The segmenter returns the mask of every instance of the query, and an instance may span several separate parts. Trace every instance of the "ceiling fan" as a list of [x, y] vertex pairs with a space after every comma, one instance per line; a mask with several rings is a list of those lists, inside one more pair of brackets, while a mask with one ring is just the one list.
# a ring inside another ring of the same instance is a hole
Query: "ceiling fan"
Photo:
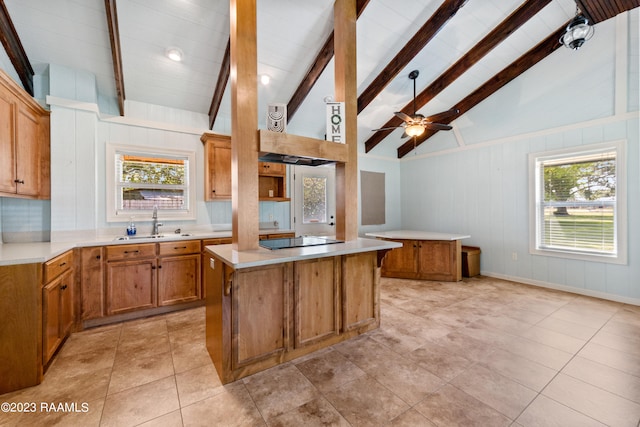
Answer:
[[393, 113], [405, 122], [399, 126], [376, 129], [372, 131], [377, 131], [388, 130], [403, 127], [404, 131], [401, 138], [412, 137], [416, 137], [422, 135], [426, 129], [437, 130], [451, 130], [452, 126], [438, 122], [448, 118], [459, 113], [459, 110], [455, 108], [450, 110], [426, 117], [424, 115], [416, 113], [416, 83], [415, 81], [419, 74], [419, 70], [414, 70], [408, 75], [409, 79], [413, 80], [413, 114], [409, 115], [401, 111]]

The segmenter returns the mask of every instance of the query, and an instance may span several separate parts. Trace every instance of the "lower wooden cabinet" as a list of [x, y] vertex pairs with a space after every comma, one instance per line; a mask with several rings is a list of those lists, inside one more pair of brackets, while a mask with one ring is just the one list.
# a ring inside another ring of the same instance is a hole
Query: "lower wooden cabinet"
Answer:
[[376, 252], [301, 260], [236, 270], [208, 252], [209, 257], [205, 277], [207, 287], [206, 310], [206, 330], [207, 348], [221, 381], [225, 384], [379, 327], [379, 272]]
[[156, 307], [156, 258], [149, 258], [147, 259], [139, 259], [124, 261], [119, 261], [107, 262], [106, 274], [107, 292], [106, 300], [107, 302], [107, 315], [111, 315], [124, 313], [132, 311]]
[[185, 241], [160, 243], [158, 248], [160, 257], [158, 259], [158, 306], [172, 305], [201, 299], [201, 247], [199, 239], [194, 241]]
[[288, 265], [279, 264], [274, 266], [252, 269], [243, 271], [234, 278], [231, 291], [232, 299], [232, 312], [236, 313], [232, 334], [233, 338], [234, 354], [233, 364], [234, 368], [239, 368], [263, 359], [275, 356], [285, 351], [285, 330], [289, 304], [287, 284]]
[[105, 314], [105, 299], [104, 276], [104, 248], [100, 246], [96, 247], [87, 247], [79, 249], [81, 274], [80, 281], [81, 307], [80, 320], [89, 320], [103, 317]]
[[407, 278], [446, 281], [461, 281], [461, 240], [392, 240], [403, 244], [402, 248], [396, 248], [388, 252], [382, 264], [382, 276], [387, 277]]
[[73, 253], [69, 252], [51, 260], [44, 265], [44, 277], [48, 282], [42, 287], [42, 305], [43, 309], [42, 344], [42, 364], [46, 366], [63, 341], [70, 333], [75, 320], [74, 313], [73, 284], [74, 286]]

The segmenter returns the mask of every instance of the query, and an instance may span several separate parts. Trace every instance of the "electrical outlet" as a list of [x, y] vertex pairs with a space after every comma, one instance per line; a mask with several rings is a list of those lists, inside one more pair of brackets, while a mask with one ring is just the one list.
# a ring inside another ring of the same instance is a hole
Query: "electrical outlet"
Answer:
[[517, 261], [518, 260], [518, 256], [517, 252], [512, 252], [512, 259], [513, 261]]

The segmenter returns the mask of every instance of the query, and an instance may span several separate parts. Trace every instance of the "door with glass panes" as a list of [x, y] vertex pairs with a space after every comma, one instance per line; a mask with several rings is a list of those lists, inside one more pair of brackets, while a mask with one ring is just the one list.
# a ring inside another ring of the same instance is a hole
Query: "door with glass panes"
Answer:
[[294, 201], [292, 205], [295, 231], [297, 236], [320, 236], [335, 235], [335, 165], [325, 165], [316, 167], [302, 166], [293, 166], [294, 194]]

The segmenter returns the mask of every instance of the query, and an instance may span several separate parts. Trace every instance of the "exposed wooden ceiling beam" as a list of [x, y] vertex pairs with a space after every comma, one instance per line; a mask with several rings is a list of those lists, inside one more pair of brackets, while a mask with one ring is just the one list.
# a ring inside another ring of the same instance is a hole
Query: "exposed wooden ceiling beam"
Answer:
[[10, 59], [26, 91], [32, 96], [34, 96], [33, 78], [34, 72], [11, 19], [3, 0], [0, 0], [0, 39], [8, 56]]
[[[516, 78], [541, 60], [545, 58], [561, 46], [558, 40], [560, 36], [565, 32], [566, 24], [545, 39], [491, 78], [469, 95], [452, 107], [459, 110], [458, 114], [446, 120], [445, 123], [449, 123], [472, 108]], [[414, 140], [410, 140], [398, 148], [398, 157], [401, 158], [432, 136], [438, 131], [427, 130], [424, 134]]]
[[124, 106], [125, 94], [124, 81], [122, 67], [122, 58], [120, 45], [118, 21], [117, 16], [116, 0], [105, 0], [105, 7], [107, 19], [107, 25], [109, 30], [114, 76], [120, 116], [124, 116]]
[[230, 74], [230, 40], [229, 38], [218, 75], [218, 79], [216, 85], [208, 115], [209, 115], [209, 129], [213, 129], [214, 124], [221, 104], [224, 93]]
[[[548, 4], [552, 0], [529, 0], [524, 3], [481, 40], [455, 63], [435, 80], [425, 89], [416, 96], [416, 109], [421, 108], [475, 64], [500, 43], [525, 23]], [[390, 134], [393, 129], [374, 132], [365, 143], [365, 151], [369, 152]], [[391, 128], [399, 126], [404, 122], [394, 115], [389, 121], [379, 128]], [[413, 99], [401, 111], [409, 115], [413, 114]]]
[[[287, 121], [290, 121], [293, 116], [311, 90], [334, 55], [334, 33], [332, 31], [303, 79], [287, 104]], [[358, 18], [361, 15], [370, 0], [357, 0], [356, 5], [356, 14]]]
[[589, 20], [592, 25], [604, 21], [624, 12], [635, 8], [640, 7], [640, 0], [577, 0], [577, 3], [581, 11]]
[[459, 10], [469, 0], [445, 0], [442, 4], [416, 33], [398, 53], [358, 97], [358, 113], [362, 112], [382, 91], [397, 75], [427, 44], [446, 24]]

